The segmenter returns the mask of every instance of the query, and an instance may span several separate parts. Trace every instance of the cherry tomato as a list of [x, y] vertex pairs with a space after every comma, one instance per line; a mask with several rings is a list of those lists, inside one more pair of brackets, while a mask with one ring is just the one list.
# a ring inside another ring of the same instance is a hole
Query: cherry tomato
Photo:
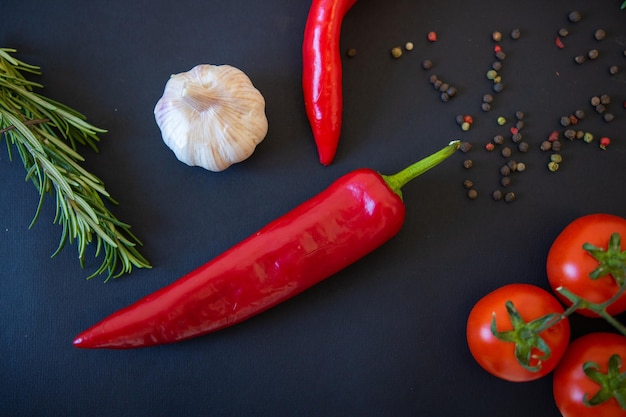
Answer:
[[512, 330], [514, 326], [505, 304], [510, 301], [521, 318], [527, 323], [548, 315], [557, 316], [564, 311], [562, 306], [554, 296], [547, 291], [534, 285], [516, 283], [503, 286], [486, 295], [475, 304], [469, 315], [466, 328], [466, 337], [471, 354], [482, 367], [490, 373], [504, 380], [517, 382], [534, 380], [543, 377], [554, 369], [563, 355], [569, 343], [570, 326], [567, 318], [561, 320], [544, 330], [540, 331], [538, 335], [548, 348], [550, 352], [548, 357], [543, 357], [546, 349], [531, 348], [528, 352], [529, 356], [528, 366], [537, 369], [531, 370], [523, 366], [516, 356], [516, 343], [502, 340], [492, 333], [491, 325], [495, 314], [497, 332], [507, 332]]
[[[589, 402], [599, 391], [602, 386], [586, 375], [583, 369], [584, 364], [590, 362], [595, 363], [600, 374], [607, 374], [610, 356], [618, 354], [623, 362], [618, 369], [618, 373], [626, 373], [626, 337], [612, 333], [592, 333], [573, 340], [553, 375], [553, 393], [556, 404], [563, 417], [626, 417], [626, 409], [621, 408], [615, 398], [610, 398], [600, 404], [592, 406], [585, 405], [584, 401], [585, 395]], [[623, 380], [621, 384], [622, 393], [626, 387]]]
[[[626, 247], [626, 219], [611, 214], [592, 214], [578, 218], [571, 223], [560, 233], [551, 246], [547, 258], [547, 274], [550, 285], [554, 291], [561, 286], [585, 300], [595, 303], [602, 303], [610, 299], [619, 290], [619, 286], [610, 274], [596, 279], [591, 279], [588, 275], [599, 266], [599, 262], [588, 252], [583, 249], [583, 244], [588, 243], [607, 250], [608, 243], [613, 233], [619, 233], [621, 237], [621, 250], [624, 251]], [[626, 293], [607, 308], [607, 312], [613, 316], [626, 311]], [[580, 309], [576, 312], [588, 317], [597, 317], [597, 314], [589, 310]], [[559, 298], [568, 306], [573, 303], [557, 292]]]

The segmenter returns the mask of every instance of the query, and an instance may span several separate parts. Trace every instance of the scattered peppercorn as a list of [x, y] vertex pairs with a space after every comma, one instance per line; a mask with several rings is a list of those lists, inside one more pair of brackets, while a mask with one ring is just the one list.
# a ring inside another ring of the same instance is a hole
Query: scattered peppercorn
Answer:
[[346, 51], [346, 55], [351, 58], [355, 56], [356, 56], [357, 52], [358, 51], [354, 48], [350, 48]]
[[437, 81], [438, 81], [438, 76], [434, 74], [429, 77], [429, 81], [432, 85], [433, 84]]
[[567, 129], [564, 133], [564, 135], [567, 139], [572, 140], [576, 138], [576, 131], [572, 129]]
[[473, 187], [474, 185], [472, 181], [470, 180], [466, 180], [463, 182], [463, 186], [467, 189], [469, 189]]
[[568, 20], [573, 23], [579, 22], [581, 20], [582, 16], [582, 14], [578, 11], [571, 11], [568, 15]]
[[525, 115], [526, 114], [522, 111], [516, 111], [515, 113], [515, 117], [520, 121], [524, 119]]
[[507, 123], [505, 122], [507, 122], [505, 117], [501, 116], [500, 115], [497, 119], [497, 124], [501, 126], [505, 124]]
[[600, 103], [604, 105], [607, 105], [611, 103], [611, 99], [609, 95], [605, 94], [600, 96]]
[[597, 29], [594, 34], [594, 38], [599, 41], [605, 39], [606, 35], [606, 34], [605, 30], [601, 29]]
[[566, 116], [564, 116], [560, 118], [560, 124], [564, 127], [566, 127], [570, 125], [570, 118]]
[[393, 58], [400, 58], [402, 55], [402, 49], [399, 47], [393, 47], [391, 50], [391, 54]]
[[559, 49], [563, 49], [565, 46], [560, 37], [557, 36], [555, 39], [555, 44]]
[[512, 172], [518, 171], [517, 170], [518, 163], [512, 159], [507, 162], [507, 166], [511, 169]]
[[485, 145], [485, 149], [488, 151], [493, 151], [495, 149], [495, 145], [494, 144], [490, 142]]
[[508, 146], [504, 146], [501, 151], [501, 155], [506, 158], [508, 158], [511, 156], [512, 152], [511, 148], [508, 147]]
[[424, 70], [428, 70], [432, 68], [433, 64], [431, 60], [430, 60], [427, 59], [422, 62], [422, 67]]
[[467, 122], [463, 122], [461, 125], [461, 129], [464, 131], [468, 131], [470, 129], [471, 125], [471, 124]]
[[495, 57], [500, 61], [502, 61], [506, 59], [506, 56], [505, 52], [500, 50], [495, 53]]
[[498, 61], [494, 61], [491, 66], [492, 69], [496, 71], [500, 71], [502, 68], [502, 62]]
[[574, 60], [577, 64], [582, 64], [586, 61], [586, 57], [582, 55], [579, 55], [575, 57]]
[[463, 161], [463, 166], [465, 169], [469, 169], [472, 168], [473, 164], [473, 161], [469, 159]]
[[548, 139], [549, 142], [554, 142], [558, 140], [560, 135], [558, 131], [552, 131], [549, 136]]
[[586, 132], [583, 137], [583, 140], [587, 143], [589, 143], [593, 141], [594, 140], [594, 136], [590, 132]]
[[500, 183], [503, 187], [507, 187], [510, 186], [511, 182], [511, 178], [508, 176], [504, 176], [500, 178]]
[[600, 140], [600, 147], [602, 150], [606, 150], [606, 148], [610, 143], [611, 142], [610, 138], [606, 137], [602, 137]]
[[599, 105], [601, 102], [600, 103], [600, 98], [597, 96], [595, 96], [590, 99], [590, 101], [591, 105], [595, 107]]
[[552, 146], [552, 142], [548, 141], [543, 141], [540, 146], [540, 148], [542, 151], [546, 151], [551, 150]]
[[521, 36], [521, 30], [516, 28], [511, 31], [510, 37], [515, 40], [519, 39]]
[[437, 33], [433, 31], [429, 31], [431, 32], [428, 32], [427, 37], [428, 41], [433, 42], [437, 41]]
[[500, 42], [502, 39], [502, 33], [498, 31], [494, 31], [492, 34], [492, 40], [496, 42]]
[[518, 150], [523, 153], [528, 152], [529, 148], [529, 144], [526, 142], [523, 141], [518, 144]]
[[493, 91], [498, 93], [502, 91], [503, 90], [503, 86], [502, 83], [495, 83], [493, 86]]
[[606, 122], [610, 122], [614, 120], [614, 115], [611, 113], [605, 113], [603, 116], [603, 120]]
[[515, 201], [516, 197], [515, 193], [513, 192], [507, 192], [505, 196], [505, 202], [510, 203], [514, 201]]
[[496, 144], [500, 145], [504, 143], [504, 136], [499, 134], [493, 137], [493, 142]]
[[606, 110], [606, 106], [602, 104], [600, 104], [596, 106], [595, 109], [598, 114], [603, 114]]
[[580, 109], [575, 111], [575, 115], [579, 120], [584, 118], [585, 116], [585, 112], [582, 110]]
[[552, 162], [561, 163], [562, 161], [562, 157], [561, 155], [557, 153], [554, 153], [550, 155], [550, 161]]
[[478, 192], [474, 189], [470, 189], [469, 191], [468, 189], [467, 196], [468, 198], [473, 200], [477, 198], [478, 196]]
[[553, 161], [552, 161], [548, 163], [548, 169], [552, 172], [556, 172], [559, 168], [559, 164]]
[[561, 149], [561, 142], [559, 141], [555, 141], [553, 142], [552, 143], [552, 151], [559, 152]]
[[490, 94], [485, 94], [482, 99], [484, 103], [489, 103], [493, 102], [493, 96]]
[[460, 147], [460, 150], [465, 153], [470, 151], [472, 147], [471, 143], [466, 141], [462, 143]]
[[588, 53], [588, 55], [589, 59], [593, 60], [597, 59], [599, 55], [599, 51], [596, 49], [591, 49]]
[[525, 171], [526, 167], [525, 163], [521, 162], [520, 161], [517, 165], [517, 168], [516, 168], [518, 172], [522, 172]]
[[493, 200], [498, 201], [500, 201], [503, 197], [503, 195], [501, 191], [499, 190], [495, 190], [494, 192], [493, 190], [492, 196]]
[[609, 67], [609, 72], [611, 75], [615, 75], [619, 73], [619, 67], [617, 65], [613, 65]]
[[511, 140], [515, 143], [517, 143], [521, 142], [522, 138], [523, 138], [522, 134], [518, 132], [519, 133], [515, 133], [511, 136]]
[[560, 28], [558, 32], [559, 36], [564, 37], [568, 36], [569, 32], [567, 28]]
[[485, 112], [487, 112], [491, 110], [491, 105], [489, 103], [483, 102], [481, 105], [481, 109]]
[[405, 43], [405, 49], [408, 51], [412, 51], [414, 49], [414, 45], [411, 41]]
[[500, 169], [500, 174], [505, 177], [510, 175], [511, 174], [511, 170], [507, 165], [503, 165]]

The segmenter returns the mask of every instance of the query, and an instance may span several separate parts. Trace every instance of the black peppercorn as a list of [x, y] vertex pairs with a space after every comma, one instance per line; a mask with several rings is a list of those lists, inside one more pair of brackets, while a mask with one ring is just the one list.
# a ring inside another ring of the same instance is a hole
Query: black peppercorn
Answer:
[[529, 144], [526, 142], [523, 141], [518, 144], [518, 150], [523, 153], [527, 152], [529, 149]]
[[603, 118], [605, 122], [609, 122], [613, 121], [614, 117], [615, 116], [611, 113], [605, 113], [603, 116]]
[[474, 189], [469, 189], [467, 193], [467, 197], [472, 200], [477, 198], [478, 196], [478, 192]]
[[572, 129], [567, 129], [564, 133], [564, 135], [567, 139], [572, 140], [576, 137], [576, 131]]
[[575, 57], [574, 60], [577, 64], [582, 64], [586, 61], [586, 57], [582, 55], [579, 55]]
[[500, 179], [500, 183], [503, 187], [507, 187], [510, 186], [511, 182], [511, 178], [507, 176], [505, 176]]
[[492, 198], [496, 201], [500, 201], [503, 197], [503, 195], [501, 191], [499, 190], [494, 190], [492, 194]]
[[606, 109], [605, 105], [601, 104], [600, 104], [596, 106], [595, 109], [598, 114], [601, 114], [605, 112], [606, 110]]
[[473, 183], [471, 180], [466, 180], [463, 182], [463, 186], [467, 189], [468, 189], [472, 188], [474, 184]]
[[462, 143], [460, 147], [460, 150], [465, 153], [470, 151], [472, 147], [471, 143], [470, 143], [466, 141]]
[[601, 102], [599, 97], [595, 96], [590, 99], [590, 101], [591, 105], [595, 107], [599, 105]]
[[594, 34], [594, 38], [599, 41], [605, 39], [606, 35], [606, 32], [602, 29], [597, 29]]
[[457, 92], [457, 88], [452, 86], [448, 88], [446, 92], [450, 97], [452, 97], [456, 96]]
[[490, 94], [485, 94], [482, 99], [484, 103], [489, 103], [493, 102], [494, 97]]
[[492, 64], [492, 69], [496, 71], [498, 71], [502, 69], [502, 63], [499, 61], [494, 61]]
[[498, 135], [500, 134], [493, 136], [493, 141], [495, 144], [499, 144], [499, 145], [504, 143], [504, 139], [503, 135]]
[[547, 151], [551, 149], [552, 147], [552, 142], [548, 141], [543, 141], [540, 146], [540, 149], [543, 151]]
[[430, 60], [427, 59], [422, 62], [422, 67], [424, 70], [428, 70], [432, 68], [433, 64]]
[[434, 74], [429, 77], [429, 81], [432, 85], [433, 84], [437, 81], [438, 81], [438, 76]]
[[582, 110], [580, 109], [575, 111], [575, 116], [579, 119], [583, 119], [585, 116], [585, 112]]
[[500, 174], [505, 177], [510, 175], [511, 173], [511, 169], [506, 165], [505, 165], [500, 168]]
[[503, 90], [503, 86], [502, 83], [495, 83], [493, 86], [493, 90], [498, 93], [502, 91]]
[[508, 204], [509, 203], [513, 202], [516, 198], [516, 196], [514, 192], [507, 192], [505, 196], [505, 200]]
[[561, 149], [561, 142], [559, 141], [556, 141], [552, 142], [552, 150], [556, 152], [560, 151]]
[[520, 29], [513, 29], [510, 35], [512, 39], [516, 40], [520, 38], [521, 37], [521, 33]]
[[568, 15], [568, 20], [573, 23], [579, 22], [581, 20], [582, 16], [580, 12], [578, 11], [571, 11]]
[[491, 105], [488, 103], [482, 103], [481, 105], [481, 109], [486, 112], [490, 111], [491, 109]]
[[501, 151], [501, 155], [506, 158], [508, 158], [510, 157], [512, 153], [511, 148], [508, 147], [508, 146], [504, 146]]
[[565, 127], [569, 126], [571, 123], [570, 118], [568, 116], [564, 116], [560, 118], [560, 124]]
[[518, 132], [519, 133], [516, 133], [511, 136], [511, 140], [515, 143], [519, 143], [522, 139], [522, 134]]
[[610, 96], [606, 94], [600, 96], [600, 103], [604, 105], [606, 105], [610, 104], [611, 100]]
[[521, 111], [516, 111], [515, 113], [515, 117], [520, 121], [524, 119], [525, 115], [525, 113]]
[[568, 36], [569, 32], [567, 28], [560, 28], [558, 32], [559, 36], [564, 37]]
[[599, 55], [599, 51], [595, 49], [593, 49], [589, 51], [588, 54], [589, 59], [593, 60], [597, 59]]
[[463, 161], [463, 166], [465, 169], [469, 169], [472, 168], [473, 164], [473, 161], [468, 159]]
[[619, 73], [619, 67], [617, 65], [613, 65], [609, 67], [609, 72], [611, 75], [615, 75]]

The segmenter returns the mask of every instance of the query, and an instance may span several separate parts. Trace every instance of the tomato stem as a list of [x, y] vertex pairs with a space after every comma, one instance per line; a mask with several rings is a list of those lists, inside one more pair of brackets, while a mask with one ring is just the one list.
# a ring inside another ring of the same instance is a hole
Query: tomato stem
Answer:
[[603, 303], [594, 303], [584, 299], [573, 293], [563, 286], [555, 289], [573, 303], [560, 317], [564, 318], [571, 314], [575, 311], [582, 308], [587, 309], [595, 313], [604, 319], [621, 333], [626, 336], [626, 327], [620, 322], [607, 312], [607, 307], [623, 294], [626, 289], [625, 285], [610, 299]]

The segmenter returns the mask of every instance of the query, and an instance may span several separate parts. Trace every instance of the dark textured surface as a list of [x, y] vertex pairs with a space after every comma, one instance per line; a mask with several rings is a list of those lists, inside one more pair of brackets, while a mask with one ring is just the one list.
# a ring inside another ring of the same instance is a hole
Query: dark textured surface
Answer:
[[[319, 165], [302, 103], [300, 47], [309, 1], [61, 1], [7, 0], [3, 4], [0, 46], [18, 48], [18, 58], [42, 67], [43, 93], [82, 111], [93, 124], [106, 128], [98, 155], [85, 149], [86, 167], [101, 177], [119, 205], [112, 209], [119, 218], [131, 223], [154, 267], [104, 285], [100, 278], [84, 281], [99, 262], [90, 259], [81, 271], [72, 245], [52, 260], [61, 228], [52, 224], [54, 204], [48, 200], [35, 227], [27, 230], [38, 200], [33, 186], [24, 182], [23, 167], [0, 148], [0, 332], [0, 416], [41, 416], [468, 416], [558, 416], [551, 397], [551, 378], [523, 384], [509, 384], [491, 377], [474, 362], [465, 344], [464, 323], [473, 303], [488, 291], [510, 282], [527, 282], [547, 287], [544, 264], [550, 243], [567, 223], [584, 213], [605, 212], [626, 216], [624, 186], [626, 151], [626, 56], [626, 11], [619, 11], [620, 1], [525, 1], [357, 2], [344, 21], [341, 48], [356, 47], [358, 56], [344, 61], [344, 129], [336, 161], [329, 168]], [[71, 345], [74, 336], [106, 315], [175, 280], [326, 187], [334, 178], [363, 165], [390, 174], [457, 138], [474, 143], [472, 152], [458, 155], [404, 188], [407, 222], [398, 236], [368, 257], [294, 299], [234, 328], [184, 343], [134, 351], [80, 351]], [[231, 64], [245, 71], [266, 98], [269, 134], [250, 159], [219, 174], [182, 165], [164, 145], [151, 112], [170, 74], [185, 71], [200, 63]], [[497, 133], [506, 134], [517, 110], [526, 112], [524, 135], [532, 150], [512, 157], [526, 163], [527, 170], [514, 176], [510, 189], [519, 196], [513, 204], [492, 201], [488, 196], [497, 186], [502, 158], [481, 148]], [[558, 119], [582, 107], [589, 115], [579, 127], [614, 139], [605, 152], [596, 143], [564, 143], [562, 169], [552, 174], [546, 168], [548, 156], [537, 148], [552, 130], [563, 130]], [[485, 75], [493, 60], [492, 30], [501, 30], [506, 58], [502, 72], [505, 87], [488, 114], [480, 110], [481, 96], [491, 90]], [[591, 95], [610, 93], [615, 121], [604, 124], [588, 105]], [[432, 73], [458, 87], [459, 95], [445, 104], [427, 81]], [[574, 319], [574, 335], [607, 328], [601, 322]], [[415, 49], [398, 60], [391, 59], [389, 49], [413, 40]], [[601, 58], [580, 66], [572, 58], [595, 47]], [[476, 123], [466, 133], [454, 122], [457, 114], [472, 114]], [[475, 182], [480, 198], [469, 201], [461, 184], [468, 177]], [[563, 50], [553, 44], [560, 27], [571, 29]], [[576, 25], [567, 22], [567, 14], [577, 8], [584, 16]], [[599, 26], [607, 30], [607, 39], [597, 43], [591, 35]], [[429, 44], [425, 33], [437, 30], [439, 41]], [[428, 57], [435, 65], [428, 73], [419, 64]], [[607, 68], [615, 63], [623, 72], [611, 78]], [[472, 157], [475, 167], [464, 171], [461, 161]], [[519, 27], [522, 37], [515, 42], [507, 35]], [[500, 114], [510, 121], [502, 128], [494, 122]]]

